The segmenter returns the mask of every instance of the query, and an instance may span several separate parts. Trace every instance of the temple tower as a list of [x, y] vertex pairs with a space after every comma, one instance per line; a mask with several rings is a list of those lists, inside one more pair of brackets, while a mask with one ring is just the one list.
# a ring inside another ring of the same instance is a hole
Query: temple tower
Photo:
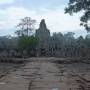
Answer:
[[48, 54], [49, 48], [50, 34], [49, 29], [48, 31], [47, 27], [45, 23], [45, 21], [46, 20], [42, 19], [39, 26], [39, 29], [36, 30], [36, 37], [39, 39], [38, 50], [39, 55], [44, 55], [44, 56]]

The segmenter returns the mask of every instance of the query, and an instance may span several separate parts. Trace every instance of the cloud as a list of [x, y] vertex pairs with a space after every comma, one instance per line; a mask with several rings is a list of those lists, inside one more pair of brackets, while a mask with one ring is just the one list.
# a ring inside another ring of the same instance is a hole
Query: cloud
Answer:
[[42, 19], [42, 18], [46, 19], [46, 24], [47, 22], [48, 27], [51, 31], [52, 32], [59, 32], [72, 31], [72, 32], [78, 30], [85, 29], [82, 27], [80, 27], [80, 17], [82, 14], [82, 12], [81, 12], [78, 14], [74, 14], [74, 16], [70, 16], [69, 14], [65, 14], [64, 11], [64, 7], [66, 6], [61, 6], [53, 10], [47, 9], [43, 9], [45, 8], [41, 9], [41, 12], [43, 12], [39, 14], [37, 18], [40, 18], [38, 20]]
[[[14, 32], [16, 28], [15, 26], [20, 22], [20, 19], [24, 18], [26, 16], [34, 16], [32, 15], [36, 12], [30, 10], [30, 11], [26, 9], [20, 7], [16, 8], [18, 7], [9, 7], [9, 8], [2, 10], [1, 8], [0, 13], [0, 17], [1, 15], [0, 20], [0, 30], [1, 32], [0, 33], [4, 35], [5, 35], [7, 31], [7, 34], [11, 34], [14, 33]], [[3, 34], [2, 32], [3, 29]], [[5, 33], [4, 34], [4, 32], [5, 32]]]
[[6, 4], [10, 4], [14, 2], [14, 0], [0, 0], [0, 5]]
[[[51, 31], [52, 32], [57, 32], [72, 31], [80, 30], [82, 29], [79, 25], [80, 23], [79, 18], [81, 14], [82, 13], [72, 16], [67, 15], [69, 14], [64, 14], [64, 9], [62, 5], [61, 7], [59, 7], [53, 10], [51, 9], [41, 8], [37, 11], [38, 10], [33, 10], [27, 9], [23, 7], [10, 7], [3, 10], [1, 8], [0, 13], [0, 17], [1, 15], [0, 20], [0, 30], [5, 30], [2, 32], [6, 31], [4, 32], [8, 31], [7, 33], [9, 32], [14, 32], [15, 31], [15, 25], [17, 25], [17, 24], [20, 20], [22, 18], [26, 16], [30, 16], [32, 18], [37, 20], [36, 28], [38, 28], [38, 26], [40, 22], [40, 20], [44, 18], [45, 20], [46, 18], [46, 22], [47, 26]], [[14, 30], [11, 31], [11, 29], [14, 29]]]

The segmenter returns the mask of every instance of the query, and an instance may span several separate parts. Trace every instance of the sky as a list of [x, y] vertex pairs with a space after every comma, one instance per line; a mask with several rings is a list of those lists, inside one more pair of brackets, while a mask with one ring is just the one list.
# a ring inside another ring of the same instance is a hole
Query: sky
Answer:
[[41, 19], [45, 19], [46, 21], [47, 26], [51, 33], [56, 32], [63, 32], [61, 33], [70, 32], [76, 32], [78, 37], [78, 35], [85, 35], [86, 33], [86, 32], [83, 27], [79, 26], [80, 24], [80, 17], [82, 14], [82, 12], [81, 12], [77, 14], [73, 14], [75, 15], [71, 16], [68, 14], [63, 13], [65, 12], [64, 10], [65, 8], [68, 4], [68, 0], [0, 0], [0, 36], [5, 35], [14, 35], [14, 33], [16, 29], [16, 27], [15, 26], [21, 21], [19, 20], [27, 16], [32, 18], [33, 20], [34, 18], [37, 22], [35, 28], [37, 29], [39, 26], [39, 22], [40, 24]]

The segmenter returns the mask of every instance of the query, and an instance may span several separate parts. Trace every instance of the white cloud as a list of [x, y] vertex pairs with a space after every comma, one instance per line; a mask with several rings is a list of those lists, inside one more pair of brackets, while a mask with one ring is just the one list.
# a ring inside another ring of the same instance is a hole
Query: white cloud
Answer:
[[[17, 7], [11, 7], [3, 10], [2, 9], [0, 10], [0, 15], [2, 16], [0, 17], [0, 30], [1, 30], [1, 34], [2, 34], [2, 30], [3, 30], [3, 32], [5, 31], [5, 34], [6, 34], [6, 31], [8, 35], [8, 32], [11, 33], [13, 32], [14, 33], [16, 24], [17, 25], [21, 18], [24, 18], [25, 16], [33, 16], [33, 14], [35, 14], [35, 12], [34, 11], [29, 11], [29, 10], [20, 7], [18, 9]], [[13, 30], [12, 29], [13, 29]], [[11, 30], [12, 30], [12, 31]]]
[[6, 29], [10, 30], [15, 27], [15, 26], [19, 21], [20, 19], [26, 16], [28, 16], [32, 17], [32, 18], [37, 20], [37, 24], [36, 26], [38, 27], [40, 20], [44, 18], [45, 20], [46, 18], [46, 22], [48, 27], [51, 31], [52, 32], [60, 32], [69, 31], [73, 31], [77, 30], [82, 29], [79, 25], [80, 23], [79, 18], [81, 14], [80, 14], [73, 16], [69, 16], [68, 14], [64, 14], [64, 9], [61, 7], [58, 8], [54, 10], [45, 9], [41, 9], [38, 11], [37, 11], [26, 9], [22, 7], [9, 7], [9, 8], [2, 10], [1, 8], [0, 13], [1, 17], [0, 18], [0, 30], [3, 30], [1, 29], [6, 30]]
[[6, 4], [10, 4], [14, 2], [14, 0], [0, 0], [0, 5]]
[[68, 14], [64, 14], [64, 10], [62, 7], [58, 8], [55, 10], [41, 9], [44, 10], [44, 13], [43, 13], [39, 15], [38, 16], [39, 19], [38, 20], [42, 19], [42, 18], [46, 19], [46, 24], [47, 22], [48, 27], [51, 31], [52, 32], [61, 32], [70, 31], [74, 31], [83, 29], [84, 28], [80, 27], [80, 16], [83, 14], [81, 13], [73, 15], [75, 16], [71, 16]]

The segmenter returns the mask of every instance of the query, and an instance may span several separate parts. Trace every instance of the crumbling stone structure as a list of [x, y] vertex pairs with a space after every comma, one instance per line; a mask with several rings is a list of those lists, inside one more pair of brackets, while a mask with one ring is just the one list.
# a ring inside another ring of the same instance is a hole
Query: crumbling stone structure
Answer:
[[44, 56], [48, 55], [49, 51], [49, 47], [50, 39], [50, 32], [47, 28], [46, 23], [45, 25], [45, 20], [43, 20], [45, 19], [41, 20], [40, 24], [39, 29], [36, 30], [36, 36], [39, 40], [39, 43], [37, 47], [37, 54], [41, 56], [44, 55]]

